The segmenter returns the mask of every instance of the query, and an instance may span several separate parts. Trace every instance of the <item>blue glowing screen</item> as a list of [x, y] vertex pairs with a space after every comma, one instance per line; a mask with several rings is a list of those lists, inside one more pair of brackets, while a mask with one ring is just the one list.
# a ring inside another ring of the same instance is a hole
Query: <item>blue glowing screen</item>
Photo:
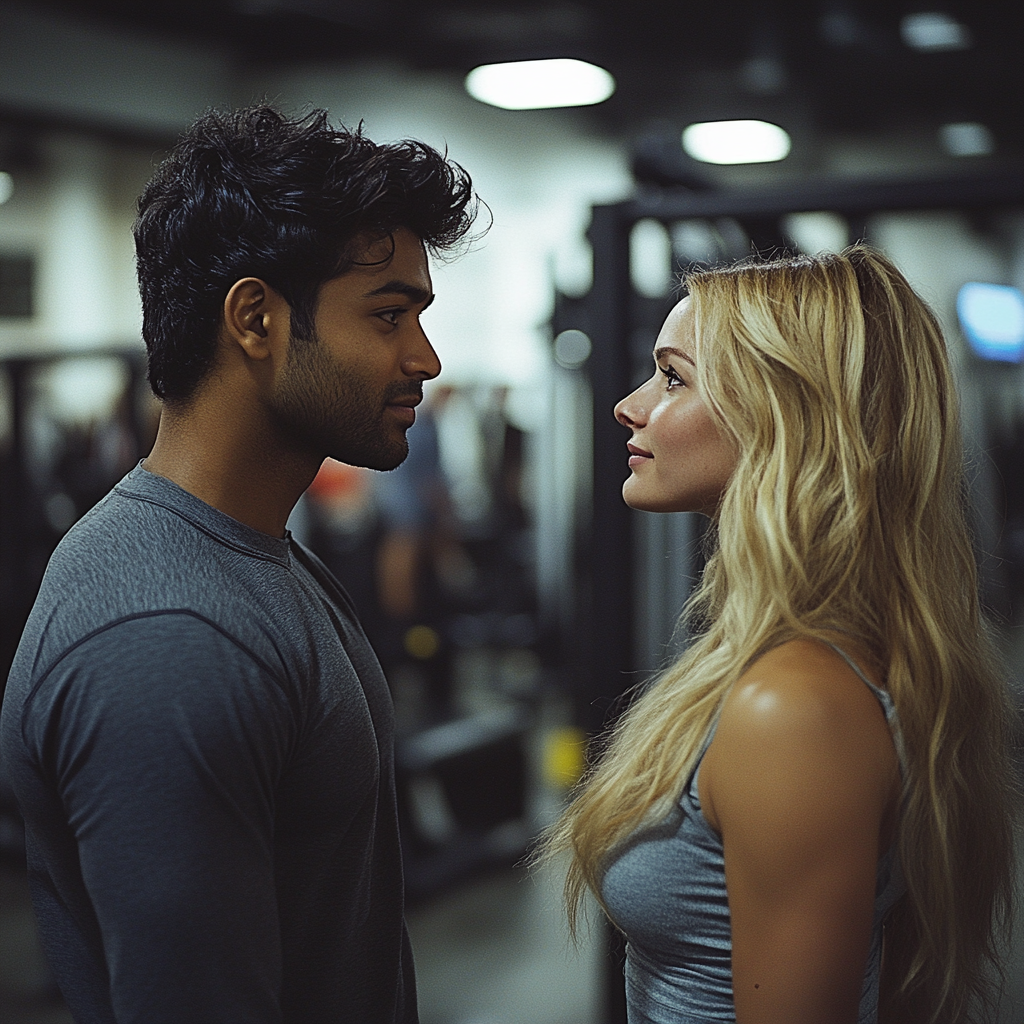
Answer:
[[957, 297], [957, 310], [962, 329], [973, 350], [982, 358], [1010, 362], [1020, 362], [1024, 357], [1024, 293], [1015, 287], [973, 282], [962, 285]]

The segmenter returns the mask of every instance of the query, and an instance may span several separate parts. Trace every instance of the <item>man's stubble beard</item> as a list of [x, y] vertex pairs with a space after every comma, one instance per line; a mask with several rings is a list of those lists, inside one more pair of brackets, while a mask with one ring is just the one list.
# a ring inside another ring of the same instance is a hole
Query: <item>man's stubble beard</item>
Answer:
[[315, 334], [309, 341], [293, 339], [289, 352], [289, 364], [268, 406], [271, 421], [284, 445], [292, 450], [321, 459], [328, 456], [344, 463], [376, 470], [393, 470], [407, 457], [408, 445], [404, 430], [397, 426], [388, 427], [386, 405], [397, 398], [422, 393], [419, 382], [392, 382], [380, 393], [354, 368], [345, 368], [331, 361], [323, 344]]

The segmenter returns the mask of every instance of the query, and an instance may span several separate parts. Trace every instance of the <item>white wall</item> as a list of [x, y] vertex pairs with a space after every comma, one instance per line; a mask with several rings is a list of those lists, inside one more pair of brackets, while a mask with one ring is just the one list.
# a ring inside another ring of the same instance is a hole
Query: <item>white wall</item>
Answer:
[[39, 166], [31, 171], [14, 169], [14, 195], [0, 207], [0, 254], [31, 254], [36, 260], [33, 318], [0, 318], [0, 356], [51, 349], [139, 345], [141, 313], [135, 276], [131, 231], [135, 198], [153, 169], [148, 149], [100, 141], [82, 133], [50, 132], [39, 144]]

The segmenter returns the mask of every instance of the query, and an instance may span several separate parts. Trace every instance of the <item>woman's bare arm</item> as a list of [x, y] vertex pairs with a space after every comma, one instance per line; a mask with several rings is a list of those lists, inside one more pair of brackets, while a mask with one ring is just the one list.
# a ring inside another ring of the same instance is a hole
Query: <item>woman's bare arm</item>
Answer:
[[884, 832], [899, 795], [898, 762], [887, 723], [876, 698], [840, 656], [823, 644], [801, 640], [788, 643], [760, 658], [737, 683], [725, 702], [717, 733], [701, 768], [700, 793], [705, 815], [722, 836], [731, 920], [734, 999], [738, 1024], [855, 1024], [869, 948], [878, 857], [888, 839]]

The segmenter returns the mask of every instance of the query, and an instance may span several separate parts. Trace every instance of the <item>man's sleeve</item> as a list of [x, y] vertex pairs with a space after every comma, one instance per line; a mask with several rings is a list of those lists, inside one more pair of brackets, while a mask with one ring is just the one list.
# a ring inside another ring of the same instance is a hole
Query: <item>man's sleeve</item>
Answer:
[[129, 619], [94, 635], [65, 656], [36, 690], [33, 720], [48, 726], [32, 743], [56, 785], [78, 845], [82, 876], [101, 929], [115, 1015], [119, 1024], [279, 1022], [281, 956], [273, 854], [275, 789], [296, 734], [297, 722], [280, 677], [213, 624], [186, 612]]

